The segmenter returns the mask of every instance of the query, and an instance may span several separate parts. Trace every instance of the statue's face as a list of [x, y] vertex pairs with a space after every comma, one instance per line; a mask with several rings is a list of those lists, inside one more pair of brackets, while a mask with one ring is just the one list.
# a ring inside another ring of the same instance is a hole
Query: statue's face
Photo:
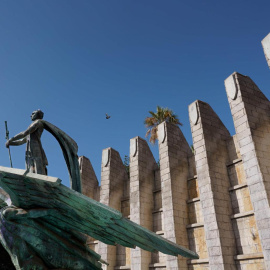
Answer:
[[34, 121], [37, 119], [38, 119], [38, 111], [33, 111], [35, 112], [32, 112], [31, 116], [31, 120]]

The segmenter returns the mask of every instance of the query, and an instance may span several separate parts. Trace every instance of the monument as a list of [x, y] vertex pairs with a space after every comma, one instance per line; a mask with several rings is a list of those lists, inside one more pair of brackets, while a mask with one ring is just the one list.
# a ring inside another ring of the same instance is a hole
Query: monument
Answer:
[[47, 168], [48, 162], [44, 151], [42, 147], [40, 139], [44, 129], [48, 131], [56, 138], [60, 145], [67, 165], [70, 177], [71, 188], [81, 193], [80, 178], [79, 167], [77, 154], [78, 148], [76, 142], [60, 129], [50, 123], [46, 121], [42, 120], [44, 113], [40, 110], [36, 110], [31, 114], [31, 118], [33, 122], [26, 130], [16, 135], [10, 139], [6, 143], [7, 148], [11, 145], [17, 146], [27, 143], [25, 160], [26, 162], [26, 170], [38, 174], [47, 175]]
[[[86, 239], [87, 235], [110, 245], [119, 244], [126, 247], [133, 248], [137, 246], [145, 250], [153, 252], [159, 251], [174, 256], [182, 255], [189, 258], [198, 259], [198, 254], [178, 245], [124, 218], [120, 212], [87, 197], [80, 193], [80, 174], [77, 156], [78, 145], [66, 134], [61, 130], [43, 119], [43, 113], [38, 109], [32, 113], [31, 117], [33, 122], [27, 129], [8, 140], [5, 146], [27, 144], [26, 157], [26, 170], [0, 167], [0, 185], [5, 192], [1, 192], [0, 203], [2, 207], [0, 211], [0, 241], [9, 254], [16, 269], [35, 269], [39, 270], [54, 269], [86, 270], [95, 269], [102, 269], [102, 263], [105, 264], [100, 255], [86, 246]], [[60, 179], [48, 176], [46, 167], [48, 162], [40, 141], [41, 136], [44, 129], [52, 133], [59, 143], [62, 149], [70, 175], [72, 185], [72, 189], [62, 185]]]

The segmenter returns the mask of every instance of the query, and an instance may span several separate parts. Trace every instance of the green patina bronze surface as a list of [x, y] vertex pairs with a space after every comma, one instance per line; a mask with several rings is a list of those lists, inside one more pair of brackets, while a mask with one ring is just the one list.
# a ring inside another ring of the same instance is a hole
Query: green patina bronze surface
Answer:
[[[152, 252], [158, 251], [175, 256], [180, 255], [190, 258], [197, 259], [197, 254], [163, 238], [148, 230], [122, 217], [121, 213], [79, 193], [61, 184], [61, 179], [27, 172], [23, 170], [0, 167], [0, 186], [9, 194], [12, 204], [1, 209], [0, 227], [1, 231], [1, 242], [9, 253], [17, 270], [18, 269], [102, 269], [101, 259], [98, 254], [86, 247], [85, 235], [88, 235], [107, 244], [113, 245], [118, 244], [132, 248], [136, 246]], [[0, 197], [3, 207], [5, 196]]]

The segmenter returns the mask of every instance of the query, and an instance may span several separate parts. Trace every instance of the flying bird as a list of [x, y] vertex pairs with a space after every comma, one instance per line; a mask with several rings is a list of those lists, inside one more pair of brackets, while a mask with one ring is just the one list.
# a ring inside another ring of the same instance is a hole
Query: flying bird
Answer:
[[106, 119], [108, 119], [112, 116], [109, 116], [106, 112]]

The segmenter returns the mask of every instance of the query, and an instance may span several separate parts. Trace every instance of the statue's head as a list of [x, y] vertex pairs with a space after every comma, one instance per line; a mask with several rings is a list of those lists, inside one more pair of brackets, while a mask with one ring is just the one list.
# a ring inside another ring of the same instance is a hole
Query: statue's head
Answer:
[[34, 121], [38, 119], [43, 119], [44, 113], [39, 109], [37, 110], [32, 112], [31, 117], [32, 121]]

